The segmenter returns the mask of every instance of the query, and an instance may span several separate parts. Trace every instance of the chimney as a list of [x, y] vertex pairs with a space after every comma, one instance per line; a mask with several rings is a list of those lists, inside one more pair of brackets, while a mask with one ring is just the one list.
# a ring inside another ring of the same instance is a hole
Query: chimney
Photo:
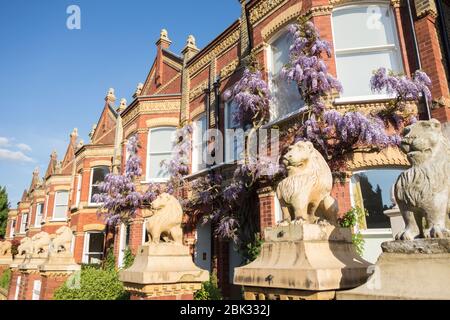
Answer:
[[160, 86], [163, 82], [163, 49], [167, 49], [170, 47], [171, 41], [168, 37], [168, 33], [166, 29], [162, 29], [160, 33], [160, 37], [156, 43], [157, 48], [156, 69], [156, 73], [155, 82], [156, 86]]

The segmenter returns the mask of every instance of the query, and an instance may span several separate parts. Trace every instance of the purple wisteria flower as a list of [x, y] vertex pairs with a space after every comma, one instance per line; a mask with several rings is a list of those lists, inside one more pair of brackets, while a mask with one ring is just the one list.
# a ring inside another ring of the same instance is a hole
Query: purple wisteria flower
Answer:
[[224, 94], [224, 100], [233, 100], [237, 107], [236, 111], [233, 114], [233, 122], [243, 124], [250, 123], [254, 123], [254, 122], [264, 118], [269, 112], [270, 94], [267, 83], [263, 80], [261, 71], [257, 70], [253, 70], [246, 68], [241, 79], [234, 85], [232, 89], [227, 90]]
[[326, 41], [321, 39], [318, 31], [312, 22], [308, 21], [298, 25], [294, 24], [289, 26], [289, 30], [294, 39], [289, 51], [290, 55], [290, 62], [282, 69], [281, 74], [283, 78], [296, 83], [305, 102], [315, 114], [320, 114], [325, 108], [323, 98], [333, 91], [342, 92], [342, 86], [339, 81], [332, 76], [328, 71], [327, 65], [322, 58], [323, 53], [331, 58], [331, 49], [330, 44]]
[[380, 93], [385, 92], [392, 95], [395, 95], [398, 101], [403, 102], [410, 100], [418, 100], [423, 96], [429, 101], [431, 101], [431, 93], [429, 88], [431, 85], [431, 80], [425, 72], [418, 70], [413, 74], [412, 79], [409, 78], [404, 75], [397, 75], [392, 72], [388, 72], [385, 68], [380, 68], [375, 71], [370, 82], [372, 91]]

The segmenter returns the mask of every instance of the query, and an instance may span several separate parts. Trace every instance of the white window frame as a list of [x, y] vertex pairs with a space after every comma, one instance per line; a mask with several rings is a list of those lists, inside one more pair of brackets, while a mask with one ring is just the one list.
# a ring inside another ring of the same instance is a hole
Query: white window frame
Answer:
[[54, 201], [53, 211], [52, 216], [52, 221], [67, 221], [67, 215], [68, 207], [68, 203], [65, 205], [66, 207], [65, 217], [55, 217], [56, 208], [57, 206], [59, 207], [64, 205], [60, 204], [57, 204], [57, 195], [60, 193], [67, 193], [68, 197], [69, 195], [69, 191], [67, 190], [59, 190], [55, 192]]
[[[278, 40], [282, 36], [290, 34], [286, 27], [279, 31], [268, 41], [268, 45], [265, 49], [265, 53], [268, 64], [268, 86], [270, 91], [273, 90], [273, 72], [274, 68], [273, 61], [273, 53], [272, 44]], [[294, 116], [303, 112], [300, 108], [288, 113], [282, 116], [277, 119], [269, 119], [269, 124], [272, 125], [282, 122]], [[269, 106], [269, 112], [271, 112], [271, 106]]]
[[78, 208], [80, 203], [81, 195], [82, 178], [82, 174], [77, 174], [77, 183], [76, 188], [75, 207]]
[[142, 227], [142, 240], [141, 242], [143, 246], [146, 242], [145, 243], [146, 235], [146, 224], [149, 218], [144, 218], [144, 221]]
[[[41, 227], [42, 220], [44, 213], [44, 203], [42, 202], [40, 202], [36, 204], [36, 212], [34, 226], [37, 228]], [[40, 217], [39, 219], [37, 218]], [[39, 209], [40, 207], [40, 210]], [[40, 212], [40, 215], [39, 213]]]
[[[21, 216], [21, 220], [20, 231], [21, 234], [25, 233], [28, 228], [28, 222], [29, 212], [23, 212]], [[24, 219], [24, 216], [26, 216], [26, 219]]]
[[[99, 165], [101, 166], [96, 166], [91, 168], [90, 173], [89, 195], [88, 202], [88, 206], [93, 207], [98, 207], [102, 205], [102, 203], [92, 202], [91, 203], [92, 197], [92, 191], [94, 186], [93, 183], [94, 170], [98, 168], [108, 168], [110, 174], [111, 172], [110, 167], [106, 165]], [[94, 185], [97, 186], [99, 185]]]
[[45, 198], [44, 207], [45, 205], [44, 212], [44, 224], [47, 219], [48, 215], [48, 214], [49, 194], [46, 194]]
[[[175, 133], [176, 127], [172, 126], [159, 126], [161, 127], [156, 127], [149, 129], [147, 140], [146, 165], [146, 181], [144, 182], [151, 183], [149, 182], [162, 183], [169, 181], [169, 177], [165, 178], [154, 178], [150, 177], [150, 157], [153, 155], [164, 155], [168, 153], [169, 153], [169, 149], [168, 151], [160, 152], [151, 152], [151, 148], [150, 147], [152, 132], [164, 129], [172, 129]], [[170, 154], [172, 155], [173, 151], [172, 145], [173, 141], [170, 141]]]
[[32, 300], [40, 300], [41, 286], [41, 280], [34, 280], [33, 283]]
[[[349, 186], [350, 190], [349, 195], [350, 193], [350, 204], [353, 209], [356, 205], [354, 197], [354, 175], [364, 173], [369, 171], [384, 170], [402, 170], [398, 168], [394, 168], [386, 167], [384, 168], [376, 168], [364, 170], [360, 170], [354, 171], [352, 172], [352, 176], [350, 180]], [[361, 234], [387, 234], [392, 233], [392, 229], [390, 228], [369, 228], [366, 222], [366, 228], [364, 229], [357, 225], [356, 224], [355, 229], [360, 231]]]
[[[339, 73], [337, 60], [339, 54], [345, 54], [371, 52], [381, 52], [382, 50], [391, 51], [397, 51], [397, 55], [399, 66], [404, 70], [404, 62], [400, 50], [399, 42], [397, 21], [395, 19], [395, 14], [390, 6], [389, 2], [374, 0], [360, 3], [347, 4], [333, 8], [333, 11], [330, 17], [334, 51], [333, 53], [336, 66], [336, 72], [338, 80], [339, 78]], [[336, 49], [335, 42], [335, 35], [333, 19], [333, 12], [350, 8], [365, 7], [369, 5], [378, 5], [388, 7], [391, 12], [391, 17], [390, 15], [391, 22], [395, 29], [394, 35], [395, 37], [394, 44], [350, 48], [342, 49]], [[370, 101], [377, 101], [390, 99], [394, 97], [393, 95], [385, 94], [372, 94], [370, 95], [366, 95], [336, 98], [334, 102], [337, 103], [350, 103]]]
[[274, 220], [276, 225], [282, 221], [283, 221], [283, 213], [282, 211], [280, 202], [277, 196], [275, 195], [273, 196], [274, 206]]
[[15, 235], [16, 219], [12, 219], [11, 221], [10, 230], [9, 234], [10, 238], [14, 238], [15, 236]]
[[14, 298], [14, 300], [18, 300], [19, 296], [20, 287], [21, 283], [21, 277], [20, 274], [17, 278], [16, 283], [16, 288]]
[[[191, 174], [197, 173], [207, 168], [206, 165], [205, 154], [207, 146], [204, 140], [204, 134], [207, 130], [207, 120], [206, 113], [203, 113], [194, 120], [193, 121], [192, 147], [192, 167]], [[197, 124], [203, 117], [205, 121], [205, 130], [201, 136], [200, 141], [197, 141], [197, 135], [196, 131], [199, 130]], [[199, 155], [199, 149], [197, 148], [201, 148], [201, 152], [202, 156], [200, 160]], [[204, 168], [199, 167], [203, 163], [205, 166]]]
[[89, 251], [90, 235], [93, 234], [103, 234], [105, 238], [105, 233], [101, 231], [86, 231], [84, 234], [84, 240], [83, 249], [82, 262], [85, 264], [89, 263], [89, 256], [92, 254], [97, 254], [101, 253], [102, 255], [102, 259], [104, 258], [103, 255], [104, 252], [91, 252]]
[[125, 252], [127, 248], [126, 243], [127, 231], [127, 227], [123, 222], [120, 226], [120, 237], [119, 244], [118, 263], [118, 267], [121, 268], [125, 265], [124, 264]]
[[[233, 141], [233, 146], [236, 148], [233, 148], [233, 154], [234, 152], [238, 153], [235, 157], [231, 158], [228, 158], [227, 152], [228, 148], [228, 144], [232, 142], [228, 142], [227, 130], [234, 129], [239, 129], [243, 130], [243, 128], [242, 127], [234, 128], [229, 128], [228, 124], [230, 120], [228, 114], [228, 109], [232, 107], [233, 102], [234, 101], [230, 100], [225, 103], [224, 108], [224, 141], [223, 145], [224, 149], [223, 159], [223, 163], [233, 163], [244, 159], [245, 147], [245, 140], [246, 136], [244, 130], [243, 133], [242, 149], [240, 150], [239, 149], [239, 145], [235, 146]], [[234, 139], [235, 135], [233, 135], [233, 139]], [[238, 151], [241, 151], [240, 155]]]

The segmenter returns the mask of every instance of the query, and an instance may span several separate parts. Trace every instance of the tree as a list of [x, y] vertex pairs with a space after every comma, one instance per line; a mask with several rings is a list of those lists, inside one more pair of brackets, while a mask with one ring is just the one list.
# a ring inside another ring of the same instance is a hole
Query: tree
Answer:
[[0, 187], [0, 238], [4, 238], [6, 233], [7, 222], [8, 216], [9, 207], [8, 196], [6, 191], [6, 187]]

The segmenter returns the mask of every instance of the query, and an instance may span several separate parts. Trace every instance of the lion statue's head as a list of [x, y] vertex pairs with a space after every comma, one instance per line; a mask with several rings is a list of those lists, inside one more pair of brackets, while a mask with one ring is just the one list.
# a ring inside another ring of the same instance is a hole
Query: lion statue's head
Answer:
[[293, 171], [297, 172], [301, 171], [307, 167], [310, 161], [314, 159], [317, 152], [312, 143], [308, 141], [300, 141], [295, 144], [290, 146], [287, 153], [283, 157], [282, 161], [290, 175]]
[[419, 121], [414, 124], [409, 126], [404, 129], [403, 136], [401, 143], [401, 148], [412, 164], [420, 164], [433, 157], [436, 153], [442, 147], [447, 149], [449, 153], [449, 145], [447, 140], [444, 136], [441, 129], [441, 125], [439, 121], [435, 119], [432, 119], [427, 121]]
[[167, 193], [162, 193], [151, 203], [151, 207], [152, 211], [158, 211], [164, 208], [169, 205], [173, 205], [178, 203], [178, 200], [174, 197], [171, 195]]

